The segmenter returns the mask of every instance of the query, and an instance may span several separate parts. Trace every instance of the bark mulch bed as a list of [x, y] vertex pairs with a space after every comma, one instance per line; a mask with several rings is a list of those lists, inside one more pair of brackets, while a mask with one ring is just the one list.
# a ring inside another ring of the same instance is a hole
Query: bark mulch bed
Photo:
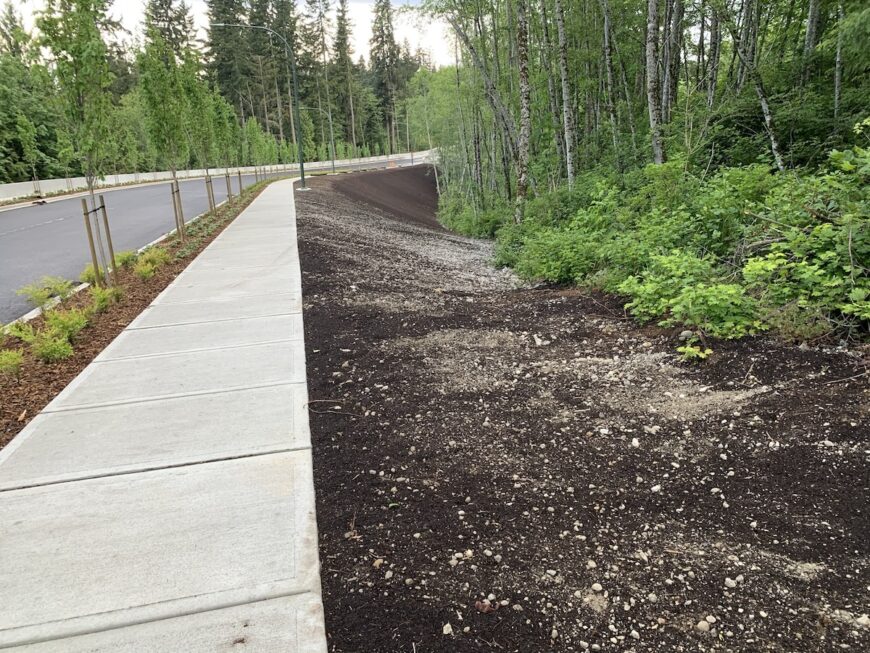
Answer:
[[[146, 281], [126, 269], [119, 269], [123, 298], [107, 311], [92, 317], [87, 327], [76, 336], [73, 342], [74, 354], [69, 358], [52, 363], [44, 363], [35, 359], [20, 342], [11, 337], [0, 334], [0, 348], [20, 348], [26, 354], [20, 377], [16, 379], [0, 375], [0, 449], [4, 446], [46, 405], [64, 388], [137, 316], [150, 304], [153, 300], [262, 190], [262, 184], [249, 188], [243, 193], [241, 201], [236, 197], [230, 206], [225, 204], [218, 208], [215, 216], [205, 216], [187, 226], [192, 235], [184, 245], [173, 236], [157, 246], [166, 248], [171, 257], [169, 262], [158, 269], [155, 275]], [[69, 297], [59, 308], [84, 308], [90, 304], [90, 294], [86, 291]], [[42, 327], [43, 320], [40, 316], [30, 323], [37, 329]], [[202, 231], [215, 229], [207, 235]]]
[[[867, 352], [838, 346], [803, 348], [761, 338], [714, 344], [715, 354], [701, 365], [683, 364], [675, 354], [676, 333], [634, 325], [615, 299], [572, 290], [522, 288], [510, 274], [490, 267], [491, 245], [451, 235], [433, 222], [433, 180], [425, 168], [312, 180], [313, 191], [297, 196], [318, 517], [329, 650], [346, 652], [581, 651], [870, 651], [870, 554]], [[429, 213], [420, 216], [418, 196]]]

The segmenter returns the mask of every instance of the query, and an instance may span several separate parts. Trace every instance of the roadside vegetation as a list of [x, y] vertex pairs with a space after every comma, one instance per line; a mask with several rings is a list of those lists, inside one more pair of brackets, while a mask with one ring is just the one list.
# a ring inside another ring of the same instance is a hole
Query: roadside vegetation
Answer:
[[870, 11], [862, 2], [698, 2], [651, 0], [643, 5], [602, 0], [576, 9], [561, 0], [476, 5], [431, 1], [427, 10], [448, 20], [461, 44], [461, 67], [419, 72], [412, 82], [417, 94], [411, 105], [417, 132], [426, 135], [439, 152], [440, 220], [456, 232], [497, 239], [497, 262], [529, 280], [575, 285], [621, 295], [627, 311], [638, 320], [678, 329], [683, 357], [698, 361], [710, 355], [709, 341], [769, 332], [807, 343], [831, 337], [864, 338], [870, 324], [870, 127], [870, 58], [863, 44], [870, 29]]
[[0, 328], [0, 393], [4, 398], [0, 436], [0, 446], [7, 441], [60, 389], [82, 369], [208, 244], [215, 235], [242, 211], [268, 182], [261, 182], [243, 191], [241, 196], [188, 224], [184, 243], [175, 234], [141, 252], [123, 251], [115, 255], [118, 283], [110, 286], [96, 285], [97, 276], [91, 264], [81, 272], [80, 280], [90, 285], [79, 293], [71, 281], [55, 277], [45, 277], [19, 290], [42, 314], [29, 321], [17, 321]]

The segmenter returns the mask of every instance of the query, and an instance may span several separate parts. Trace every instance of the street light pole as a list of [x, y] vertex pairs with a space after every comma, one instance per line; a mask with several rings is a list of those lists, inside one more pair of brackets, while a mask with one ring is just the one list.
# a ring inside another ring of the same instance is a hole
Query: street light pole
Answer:
[[291, 68], [292, 80], [292, 99], [295, 124], [298, 157], [301, 180], [301, 190], [307, 190], [305, 178], [303, 145], [299, 107], [299, 102], [298, 85], [294, 51], [290, 44], [284, 36], [268, 27], [258, 25], [240, 24], [212, 23], [211, 27], [230, 27], [254, 29], [259, 29], [270, 33], [279, 38], [284, 44]]

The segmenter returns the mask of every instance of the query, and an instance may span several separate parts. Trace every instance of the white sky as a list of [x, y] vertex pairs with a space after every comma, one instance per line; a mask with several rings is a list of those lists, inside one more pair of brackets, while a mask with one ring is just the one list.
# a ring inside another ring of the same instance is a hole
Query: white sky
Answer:
[[[449, 31], [446, 25], [440, 21], [423, 20], [410, 13], [399, 13], [398, 8], [405, 4], [411, 5], [418, 4], [413, 0], [394, 0], [396, 40], [401, 44], [406, 38], [414, 52], [418, 47], [429, 53], [431, 59], [436, 66], [450, 65], [453, 61], [453, 53]], [[355, 61], [361, 55], [368, 59], [374, 0], [349, 0], [349, 15], [352, 25], [352, 42]], [[141, 0], [113, 0], [109, 14], [121, 23], [137, 39], [140, 35], [145, 2]], [[32, 29], [35, 13], [44, 6], [44, 0], [11, 0], [22, 16], [26, 28]], [[207, 6], [205, 0], [187, 0], [191, 6], [196, 26], [202, 35], [207, 22]], [[297, 0], [297, 5], [304, 5], [303, 0]]]

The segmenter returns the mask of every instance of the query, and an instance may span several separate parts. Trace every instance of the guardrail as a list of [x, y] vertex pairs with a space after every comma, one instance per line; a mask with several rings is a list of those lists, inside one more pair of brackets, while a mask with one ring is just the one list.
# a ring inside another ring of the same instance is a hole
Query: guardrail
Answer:
[[[0, 184], [0, 201], [6, 201], [20, 198], [43, 197], [60, 193], [83, 191], [87, 189], [87, 180], [83, 177], [39, 180], [4, 184]], [[186, 170], [177, 171], [177, 179], [201, 178], [207, 175], [217, 176], [232, 173], [251, 174], [255, 173], [272, 174], [285, 172], [290, 173], [298, 171], [298, 164], [273, 164], [261, 166], [250, 166]], [[172, 171], [159, 171], [110, 175], [103, 176], [97, 181], [96, 188], [100, 189], [131, 184], [149, 183], [172, 180]], [[334, 162], [335, 166], [344, 168], [358, 166], [363, 167], [368, 164], [412, 157], [421, 163], [426, 162], [429, 150], [410, 153], [400, 153], [391, 155], [338, 160]], [[333, 168], [333, 161], [305, 162], [306, 171], [320, 171]]]

